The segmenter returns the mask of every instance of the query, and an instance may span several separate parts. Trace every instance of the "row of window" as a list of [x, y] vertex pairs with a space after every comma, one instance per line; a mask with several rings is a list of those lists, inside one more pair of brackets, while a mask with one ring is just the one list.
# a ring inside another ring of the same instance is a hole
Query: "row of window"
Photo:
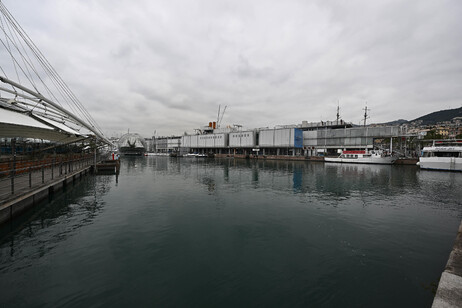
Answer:
[[[215, 135], [211, 136], [200, 136], [199, 138], [200, 140], [209, 139], [221, 139], [224, 137], [221, 135]], [[249, 133], [243, 133], [241, 134], [233, 135], [233, 137], [249, 137], [252, 135]]]
[[358, 158], [358, 155], [354, 154], [355, 155], [351, 154], [346, 154], [345, 157], [348, 158]]
[[462, 153], [460, 152], [424, 152], [423, 155], [423, 157], [462, 157]]
[[215, 136], [203, 136], [198, 138], [202, 140], [205, 139], [222, 139], [223, 136], [219, 135], [220, 136], [213, 135]]

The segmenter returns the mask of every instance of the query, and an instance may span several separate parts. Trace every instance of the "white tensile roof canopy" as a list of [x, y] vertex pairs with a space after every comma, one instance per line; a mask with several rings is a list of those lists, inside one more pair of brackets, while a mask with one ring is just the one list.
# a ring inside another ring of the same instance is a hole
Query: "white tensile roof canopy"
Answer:
[[61, 143], [70, 143], [92, 137], [103, 143], [113, 145], [104, 135], [96, 122], [46, 58], [0, 0], [0, 46], [6, 47], [0, 51], [10, 57], [3, 57], [0, 66], [0, 138], [14, 138], [18, 137], [40, 139]]
[[29, 138], [42, 139], [60, 143], [72, 143], [86, 138], [89, 136], [81, 134], [77, 131], [59, 122], [44, 118], [43, 116], [37, 116], [32, 114], [22, 113], [2, 108], [0, 108], [0, 137], [5, 138], [14, 138], [18, 137]]

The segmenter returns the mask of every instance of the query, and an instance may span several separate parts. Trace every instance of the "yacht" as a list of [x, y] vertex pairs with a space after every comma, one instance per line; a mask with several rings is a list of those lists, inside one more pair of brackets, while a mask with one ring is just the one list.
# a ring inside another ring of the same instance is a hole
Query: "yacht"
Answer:
[[349, 163], [374, 164], [393, 164], [397, 157], [391, 155], [387, 152], [382, 150], [373, 150], [369, 151], [365, 150], [345, 150], [337, 157], [325, 157], [324, 160], [326, 162]]
[[462, 140], [457, 140], [449, 141], [434, 141], [432, 146], [423, 148], [421, 158], [420, 156], [418, 164], [421, 169], [437, 170], [458, 171], [462, 171]]

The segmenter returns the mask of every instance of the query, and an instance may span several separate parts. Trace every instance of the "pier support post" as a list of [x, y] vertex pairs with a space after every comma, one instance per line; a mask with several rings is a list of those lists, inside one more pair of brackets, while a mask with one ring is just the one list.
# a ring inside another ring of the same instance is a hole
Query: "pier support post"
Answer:
[[16, 142], [16, 138], [13, 138], [11, 142], [12, 148], [13, 160], [12, 164], [11, 177], [11, 194], [14, 194], [14, 180], [16, 169], [16, 146], [15, 148]]

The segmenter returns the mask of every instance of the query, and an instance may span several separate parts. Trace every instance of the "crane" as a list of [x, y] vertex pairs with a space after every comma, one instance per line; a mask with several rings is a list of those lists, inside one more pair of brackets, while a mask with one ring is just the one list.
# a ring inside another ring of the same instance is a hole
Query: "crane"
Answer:
[[220, 114], [221, 105], [219, 105], [218, 113], [217, 122], [217, 128], [219, 128], [225, 112], [227, 108], [227, 106], [225, 106], [222, 113], [221, 112], [221, 117]]

